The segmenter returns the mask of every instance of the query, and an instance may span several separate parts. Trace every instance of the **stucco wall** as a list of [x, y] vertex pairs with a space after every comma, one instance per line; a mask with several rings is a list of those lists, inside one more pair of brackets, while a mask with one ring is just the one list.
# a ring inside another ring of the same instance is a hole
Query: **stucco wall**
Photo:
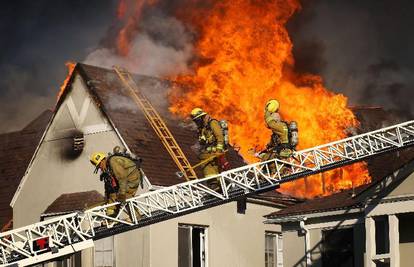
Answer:
[[391, 192], [390, 192], [388, 196], [395, 196], [410, 195], [414, 194], [414, 173], [408, 177], [397, 187]]
[[312, 266], [318, 267], [322, 266], [322, 256], [321, 252], [322, 244], [322, 233], [321, 229], [313, 229], [309, 231], [310, 237], [310, 247], [312, 263]]
[[279, 227], [275, 225], [265, 225], [263, 216], [276, 210], [273, 208], [247, 203], [246, 214], [237, 214], [236, 203], [233, 202], [228, 204], [195, 213], [150, 226], [151, 230], [151, 266], [155, 267], [160, 266], [178, 266], [178, 224], [191, 224], [208, 226], [208, 267], [219, 267], [224, 266], [228, 267], [237, 266], [241, 267], [264, 266], [265, 238], [265, 231], [280, 231]]
[[[115, 236], [114, 244], [115, 248], [115, 254], [116, 266], [130, 266], [139, 267], [156, 266], [150, 264], [150, 227], [144, 227], [136, 230], [120, 234]], [[162, 254], [157, 257], [163, 257]]]
[[304, 258], [305, 254], [305, 241], [304, 236], [299, 236], [297, 231], [289, 231], [287, 232], [283, 232], [283, 246], [284, 244], [283, 251], [283, 266], [287, 266], [291, 267], [296, 266], [306, 266], [306, 259]]

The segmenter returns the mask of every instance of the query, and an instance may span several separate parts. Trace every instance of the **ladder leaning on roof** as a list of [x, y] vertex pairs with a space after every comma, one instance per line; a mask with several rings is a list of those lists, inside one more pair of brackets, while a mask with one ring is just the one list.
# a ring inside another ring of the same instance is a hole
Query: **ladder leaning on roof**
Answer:
[[[359, 161], [385, 153], [409, 147], [414, 145], [414, 120], [312, 148], [295, 152], [293, 157], [285, 160], [274, 159], [264, 162], [251, 164], [224, 172], [217, 176], [194, 180], [148, 192], [133, 198], [127, 199], [125, 203], [113, 203], [93, 208], [84, 212], [73, 213], [5, 232], [0, 233], [0, 265], [14, 264], [16, 266], [24, 266], [52, 260], [93, 246], [93, 241], [116, 234], [128, 231], [226, 203], [250, 195], [273, 190], [283, 183]], [[106, 209], [114, 204], [118, 206], [120, 213], [114, 218], [106, 215]], [[220, 192], [213, 191], [206, 185], [209, 180], [220, 180]], [[272, 171], [268, 164], [274, 164], [276, 170]]]
[[170, 155], [178, 167], [182, 174], [186, 177], [187, 181], [192, 180], [198, 178], [194, 170], [191, 166], [188, 160], [163, 120], [159, 114], [149, 101], [141, 91], [133, 79], [130, 73], [125, 69], [118, 67], [114, 67], [115, 72], [116, 72], [121, 80], [128, 89], [130, 94], [139, 107], [140, 106], [150, 124], [160, 139]]

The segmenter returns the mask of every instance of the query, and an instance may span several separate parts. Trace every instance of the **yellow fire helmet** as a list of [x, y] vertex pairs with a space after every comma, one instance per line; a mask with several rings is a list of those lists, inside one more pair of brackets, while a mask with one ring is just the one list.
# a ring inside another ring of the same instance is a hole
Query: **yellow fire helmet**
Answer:
[[274, 99], [269, 100], [266, 104], [265, 109], [265, 111], [273, 112], [271, 113], [278, 111], [280, 105], [278, 101]]
[[90, 158], [90, 162], [95, 166], [98, 167], [99, 165], [102, 161], [102, 160], [106, 158], [106, 154], [101, 152], [96, 152], [92, 154]]
[[202, 110], [203, 109], [196, 107], [198, 108], [194, 108], [191, 112], [191, 116], [193, 120], [194, 120], [201, 117], [202, 116], [208, 114]]

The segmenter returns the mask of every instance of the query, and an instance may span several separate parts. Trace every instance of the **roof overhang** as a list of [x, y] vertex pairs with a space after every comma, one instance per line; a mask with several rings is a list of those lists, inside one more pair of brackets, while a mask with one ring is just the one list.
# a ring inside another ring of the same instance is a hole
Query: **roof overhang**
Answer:
[[320, 218], [333, 216], [346, 215], [360, 213], [364, 212], [365, 208], [363, 207], [356, 207], [352, 208], [348, 208], [339, 210], [329, 211], [310, 213], [306, 214], [294, 215], [290, 215], [271, 218], [266, 219], [263, 223], [270, 224], [275, 224], [291, 222], [296, 222], [313, 218]]

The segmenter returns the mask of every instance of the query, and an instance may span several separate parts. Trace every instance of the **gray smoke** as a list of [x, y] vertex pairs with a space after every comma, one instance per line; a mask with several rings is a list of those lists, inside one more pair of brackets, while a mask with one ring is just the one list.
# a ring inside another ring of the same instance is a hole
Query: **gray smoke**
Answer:
[[53, 108], [61, 85], [67, 74], [66, 61], [80, 61], [95, 48], [106, 34], [108, 28], [112, 23], [117, 0], [103, 1], [97, 0], [83, 1], [75, 0], [67, 1], [39, 0], [37, 1], [3, 1], [0, 10], [0, 120], [0, 133], [19, 130], [45, 110]]
[[172, 76], [188, 72], [188, 64], [193, 55], [193, 48], [191, 35], [180, 21], [175, 18], [170, 16], [155, 7], [145, 11], [141, 20], [137, 26], [139, 28], [139, 32], [133, 40], [129, 54], [126, 56], [119, 56], [114, 48], [109, 48], [105, 47], [97, 49], [87, 56], [84, 62], [88, 64], [109, 68], [115, 65], [127, 68], [130, 72], [157, 77]]
[[390, 110], [395, 110], [405, 117], [411, 117], [414, 113], [414, 106], [409, 103], [414, 96], [414, 62], [411, 45], [414, 38], [411, 32], [414, 25], [410, 15], [414, 8], [413, 2], [401, 1], [320, 1], [307, 1], [301, 13], [296, 16], [289, 26], [294, 45], [294, 53], [296, 58], [298, 70], [304, 72], [319, 73], [324, 79], [327, 87], [348, 97], [351, 105], [359, 105], [380, 106]]

